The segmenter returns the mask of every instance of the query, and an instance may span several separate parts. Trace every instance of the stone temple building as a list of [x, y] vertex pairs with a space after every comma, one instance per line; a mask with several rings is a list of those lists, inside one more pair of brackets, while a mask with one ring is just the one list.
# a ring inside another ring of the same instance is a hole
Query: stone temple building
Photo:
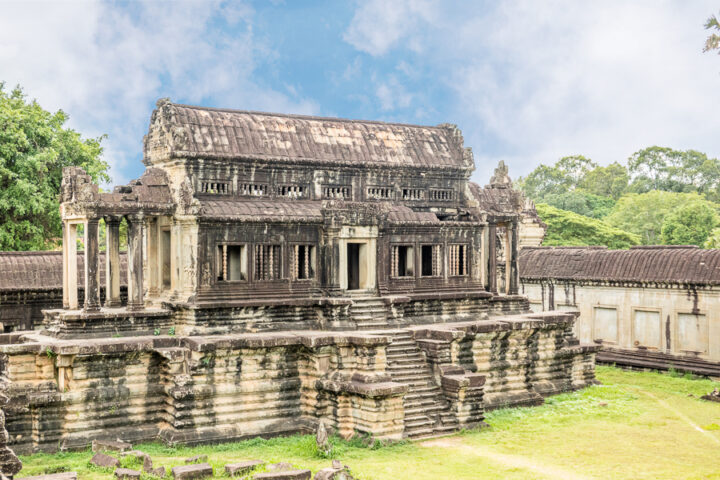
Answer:
[[[45, 310], [41, 326], [0, 335], [0, 371], [8, 380], [7, 428], [11, 446], [19, 452], [82, 448], [95, 438], [192, 444], [312, 431], [320, 420], [346, 438], [359, 433], [382, 439], [418, 438], [483, 425], [484, 408], [541, 403], [544, 396], [593, 384], [596, 345], [581, 345], [572, 333], [576, 315], [562, 312], [530, 313], [527, 298], [518, 294], [518, 234], [526, 204], [501, 163], [486, 188], [469, 181], [475, 162], [457, 127], [448, 124], [433, 127], [195, 107], [159, 100], [144, 143], [145, 173], [137, 180], [104, 194], [79, 167], [64, 171], [61, 211], [63, 221], [62, 308]], [[127, 222], [127, 254], [120, 254], [120, 224]], [[80, 224], [83, 234], [83, 253], [76, 248]], [[105, 229], [105, 244], [99, 242], [101, 223]], [[498, 246], [504, 253], [498, 266]]]
[[556, 310], [579, 311], [580, 315], [574, 331], [581, 341], [603, 345], [597, 360], [636, 368], [675, 369], [713, 376], [720, 376], [720, 250], [707, 250], [692, 246], [640, 246], [625, 250], [609, 250], [604, 247], [544, 247], [523, 249], [520, 255], [521, 289], [529, 297], [533, 311]]

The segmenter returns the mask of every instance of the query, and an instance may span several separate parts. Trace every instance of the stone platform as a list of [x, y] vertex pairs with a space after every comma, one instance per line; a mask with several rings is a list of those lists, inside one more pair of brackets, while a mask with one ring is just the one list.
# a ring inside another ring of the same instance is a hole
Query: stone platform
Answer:
[[161, 440], [169, 444], [198, 444], [313, 431], [320, 420], [346, 438], [359, 433], [387, 440], [425, 437], [483, 425], [484, 408], [541, 403], [544, 396], [584, 387], [594, 382], [594, 358], [597, 346], [579, 346], [570, 332], [576, 317], [568, 313], [548, 312], [476, 320], [363, 331], [296, 331], [199, 336], [159, 335], [96, 339], [63, 339], [35, 332], [0, 335], [0, 368], [9, 381], [7, 423], [11, 447], [18, 453], [86, 448], [94, 439], [120, 438], [133, 442]]

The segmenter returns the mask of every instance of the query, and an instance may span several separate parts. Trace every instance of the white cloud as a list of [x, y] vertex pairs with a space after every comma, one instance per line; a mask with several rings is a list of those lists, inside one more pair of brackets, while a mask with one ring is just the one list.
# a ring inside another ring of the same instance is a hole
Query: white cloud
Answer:
[[378, 56], [412, 56], [421, 45], [417, 60], [442, 75], [451, 94], [451, 121], [461, 125], [468, 145], [473, 147], [479, 168], [475, 177], [484, 184], [498, 159], [508, 159], [512, 175], [524, 174], [541, 162], [550, 163], [564, 155], [581, 153], [603, 163], [626, 159], [633, 151], [655, 144], [681, 148], [694, 148], [720, 157], [720, 114], [720, 64], [716, 55], [701, 53], [706, 32], [701, 28], [705, 19], [718, 8], [715, 1], [688, 2], [663, 0], [621, 1], [536, 1], [526, 0], [497, 3], [409, 2], [371, 2], [360, 5], [344, 38], [359, 50]]
[[411, 105], [413, 99], [413, 95], [409, 94], [395, 76], [390, 76], [387, 80], [378, 82], [375, 93], [380, 103], [381, 109], [385, 111], [390, 111], [399, 108], [405, 108]]
[[167, 96], [176, 101], [198, 103], [219, 100], [225, 106], [305, 113], [313, 113], [318, 109], [313, 102], [267, 88], [254, 80], [253, 73], [258, 59], [273, 54], [253, 36], [252, 21], [253, 11], [247, 5], [214, 0], [202, 2], [135, 2], [123, 4], [115, 2], [28, 2], [4, 3], [0, 26], [0, 81], [22, 85], [28, 94], [49, 110], [63, 109], [71, 115], [70, 125], [89, 137], [107, 133], [105, 159], [110, 162], [113, 183], [123, 183], [129, 179], [125, 172], [140, 170], [138, 165], [129, 165], [142, 150], [142, 141], [155, 100]]

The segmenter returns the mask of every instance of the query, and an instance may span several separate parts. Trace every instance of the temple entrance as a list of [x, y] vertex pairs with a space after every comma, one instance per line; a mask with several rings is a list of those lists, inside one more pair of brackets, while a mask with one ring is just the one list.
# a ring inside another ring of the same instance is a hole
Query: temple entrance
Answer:
[[358, 243], [347, 243], [347, 280], [348, 290], [356, 290], [360, 289], [360, 249], [365, 245]]

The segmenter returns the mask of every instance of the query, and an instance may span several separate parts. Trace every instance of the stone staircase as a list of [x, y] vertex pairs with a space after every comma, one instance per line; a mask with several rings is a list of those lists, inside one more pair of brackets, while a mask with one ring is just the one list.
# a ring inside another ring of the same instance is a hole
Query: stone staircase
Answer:
[[388, 367], [388, 372], [391, 376], [393, 381], [409, 385], [409, 389], [404, 398], [405, 420], [404, 437], [414, 439], [442, 435], [458, 430], [458, 424], [455, 418], [449, 411], [449, 406], [435, 380], [422, 352], [409, 331], [405, 330], [394, 331], [392, 343], [386, 348]]
[[352, 295], [353, 303], [350, 308], [351, 319], [356, 323], [358, 330], [372, 330], [388, 328], [387, 319], [387, 308], [384, 302], [381, 298], [374, 296], [358, 296]]

